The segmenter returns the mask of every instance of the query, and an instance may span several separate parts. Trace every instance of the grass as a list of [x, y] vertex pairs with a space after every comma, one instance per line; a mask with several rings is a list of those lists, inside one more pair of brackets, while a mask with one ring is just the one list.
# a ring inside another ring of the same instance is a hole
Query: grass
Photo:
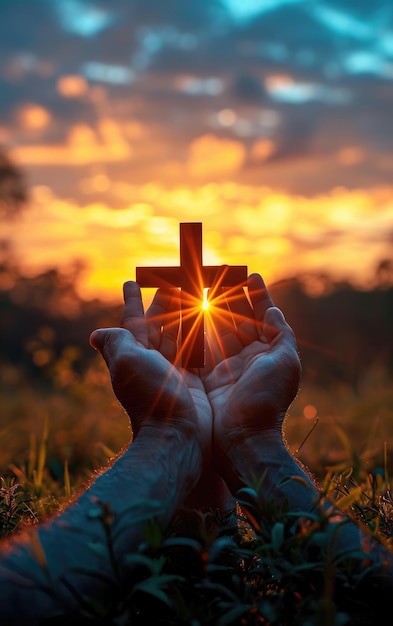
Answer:
[[[127, 555], [128, 560], [136, 559], [139, 565], [137, 577], [130, 593], [115, 599], [112, 606], [99, 607], [92, 602], [85, 615], [86, 624], [173, 624], [229, 626], [266, 625], [332, 626], [379, 623], [370, 594], [359, 593], [363, 584], [347, 559], [344, 563], [328, 561], [320, 544], [329, 540], [326, 517], [320, 512], [310, 523], [305, 516], [277, 510], [272, 502], [270, 511], [256, 513], [257, 524], [252, 528], [241, 516], [237, 532], [225, 519], [212, 528], [203, 519], [197, 534], [190, 536], [178, 532], [176, 524], [163, 536], [152, 518], [146, 526], [145, 541], [137, 555]], [[96, 364], [82, 377], [58, 377], [64, 382], [46, 390], [19, 380], [16, 371], [5, 372], [6, 384], [0, 389], [1, 413], [0, 430], [0, 536], [10, 536], [27, 524], [31, 526], [44, 519], [78, 492], [94, 470], [106, 464], [132, 437], [128, 420], [112, 394], [106, 368], [98, 357]], [[393, 428], [393, 386], [385, 371], [372, 370], [356, 392], [343, 385], [332, 390], [315, 389], [305, 383], [290, 410], [285, 427], [289, 449], [317, 475], [322, 491], [332, 494], [346, 511], [393, 550], [393, 502], [391, 494], [391, 480]], [[110, 518], [103, 510], [102, 523], [107, 524]], [[106, 536], [111, 543], [111, 528], [109, 523]], [[75, 623], [59, 619], [52, 624]]]
[[[331, 389], [316, 388], [305, 384], [290, 408], [285, 427], [289, 449], [294, 453], [319, 476], [323, 477], [327, 470], [344, 468], [349, 466], [362, 475], [378, 467], [384, 469], [387, 478], [389, 468], [393, 468], [393, 389], [392, 378], [384, 370], [374, 369], [363, 379], [356, 391], [346, 385], [337, 385]], [[310, 405], [315, 408], [315, 415], [310, 420], [304, 417], [305, 407]]]

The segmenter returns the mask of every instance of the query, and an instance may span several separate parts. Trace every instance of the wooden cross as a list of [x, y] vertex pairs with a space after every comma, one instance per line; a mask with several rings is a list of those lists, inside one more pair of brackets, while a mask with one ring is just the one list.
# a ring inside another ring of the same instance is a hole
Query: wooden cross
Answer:
[[204, 366], [204, 315], [202, 307], [203, 293], [204, 288], [219, 284], [225, 286], [245, 285], [247, 280], [247, 266], [203, 266], [202, 259], [202, 223], [180, 223], [180, 267], [136, 267], [136, 282], [142, 287], [179, 287], [181, 291], [181, 344], [182, 366], [198, 368]]

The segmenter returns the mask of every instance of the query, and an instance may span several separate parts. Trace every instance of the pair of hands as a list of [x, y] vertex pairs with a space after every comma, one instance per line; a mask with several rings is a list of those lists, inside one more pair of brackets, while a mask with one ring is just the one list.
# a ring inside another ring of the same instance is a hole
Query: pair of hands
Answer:
[[178, 342], [179, 320], [179, 291], [175, 289], [166, 291], [158, 290], [145, 315], [140, 289], [137, 283], [130, 281], [124, 284], [124, 309], [121, 328], [98, 329], [91, 334], [91, 345], [101, 352], [109, 369], [114, 393], [130, 417], [134, 438], [146, 425], [176, 428], [188, 438], [194, 437], [202, 449], [204, 467], [208, 466], [212, 459], [218, 472], [225, 463], [228, 449], [245, 439], [268, 429], [281, 430], [283, 419], [298, 390], [301, 371], [294, 334], [278, 308], [274, 307], [271, 297], [260, 275], [251, 274], [247, 283], [249, 299], [242, 287], [228, 291], [222, 290], [212, 303], [206, 321], [206, 366], [199, 370], [187, 370], [176, 365], [179, 358]]

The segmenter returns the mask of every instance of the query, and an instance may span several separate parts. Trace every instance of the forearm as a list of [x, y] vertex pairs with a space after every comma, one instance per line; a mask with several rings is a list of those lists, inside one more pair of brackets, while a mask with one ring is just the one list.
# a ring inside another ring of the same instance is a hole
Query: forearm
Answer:
[[[231, 492], [235, 497], [239, 497], [239, 490], [247, 486], [256, 488], [259, 502], [263, 508], [272, 500], [281, 507], [287, 501], [291, 510], [296, 511], [310, 511], [315, 509], [315, 501], [318, 496], [319, 492], [315, 483], [310, 476], [299, 466], [286, 447], [279, 431], [263, 431], [261, 434], [242, 438], [230, 445], [223, 456], [225, 460], [220, 466], [221, 472]], [[298, 480], [292, 484], [287, 480], [291, 477], [296, 477]]]
[[[326, 516], [334, 527], [327, 537], [330, 543], [325, 548], [333, 555], [357, 555], [360, 572], [370, 566], [373, 580], [383, 584], [391, 593], [393, 589], [393, 554], [368, 533], [336, 508], [333, 503], [322, 498], [321, 491], [311, 476], [292, 456], [283, 442], [281, 434], [278, 430], [264, 432], [231, 446], [227, 452], [227, 461], [223, 469], [223, 475], [232, 493], [245, 503], [244, 509], [252, 516], [256, 511], [249, 492], [240, 490], [248, 485], [255, 489], [259, 510], [263, 514], [269, 512], [269, 503], [273, 502], [278, 508], [286, 504], [290, 512], [299, 512], [299, 518], [304, 512], [304, 517], [317, 515]], [[360, 553], [364, 553], [363, 559], [359, 558]]]
[[13, 540], [0, 556], [0, 623], [5, 624], [39, 624], [41, 620], [57, 612], [69, 613], [80, 610], [80, 597], [91, 598], [103, 604], [110, 603], [123, 587], [131, 582], [133, 572], [124, 557], [136, 552], [144, 537], [146, 519], [155, 517], [163, 529], [167, 526], [177, 509], [200, 478], [201, 453], [197, 444], [188, 440], [174, 428], [159, 429], [147, 426], [109, 469], [100, 475], [81, 497], [55, 518], [33, 530], [30, 534]]

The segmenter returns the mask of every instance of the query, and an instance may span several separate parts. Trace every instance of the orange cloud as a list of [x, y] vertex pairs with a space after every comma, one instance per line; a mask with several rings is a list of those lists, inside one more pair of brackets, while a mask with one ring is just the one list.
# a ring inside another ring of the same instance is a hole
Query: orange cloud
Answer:
[[109, 119], [101, 119], [96, 130], [85, 124], [78, 124], [73, 126], [69, 132], [65, 145], [48, 145], [18, 146], [10, 150], [11, 158], [21, 165], [36, 165], [40, 164], [55, 165], [78, 165], [116, 161], [121, 161], [131, 158], [133, 151], [128, 141], [124, 139], [119, 124]]
[[75, 98], [80, 97], [86, 94], [88, 90], [88, 85], [86, 81], [83, 76], [79, 75], [68, 75], [66, 76], [62, 76], [58, 79], [57, 84], [57, 90], [59, 94], [66, 98]]
[[273, 92], [278, 89], [284, 86], [293, 85], [294, 81], [293, 77], [287, 74], [271, 74], [265, 78], [265, 85], [268, 91]]
[[356, 146], [349, 146], [341, 149], [337, 154], [337, 158], [339, 163], [345, 166], [351, 166], [360, 163], [365, 160], [366, 156], [364, 149]]
[[4, 145], [8, 144], [10, 136], [10, 132], [9, 131], [6, 127], [2, 126], [0, 126], [0, 145]]
[[31, 130], [41, 130], [47, 127], [51, 120], [51, 115], [48, 110], [41, 106], [34, 103], [29, 103], [20, 108], [17, 113], [18, 122], [26, 129]]
[[238, 171], [243, 164], [246, 154], [244, 146], [241, 142], [228, 139], [221, 139], [211, 134], [207, 134], [198, 138], [191, 143], [189, 157], [187, 164], [187, 168], [192, 177], [198, 178], [207, 176], [210, 177], [217, 175], [228, 174]]
[[256, 161], [266, 161], [269, 157], [273, 155], [276, 150], [276, 146], [274, 141], [270, 139], [264, 138], [256, 141], [254, 143], [251, 150], [251, 154]]

